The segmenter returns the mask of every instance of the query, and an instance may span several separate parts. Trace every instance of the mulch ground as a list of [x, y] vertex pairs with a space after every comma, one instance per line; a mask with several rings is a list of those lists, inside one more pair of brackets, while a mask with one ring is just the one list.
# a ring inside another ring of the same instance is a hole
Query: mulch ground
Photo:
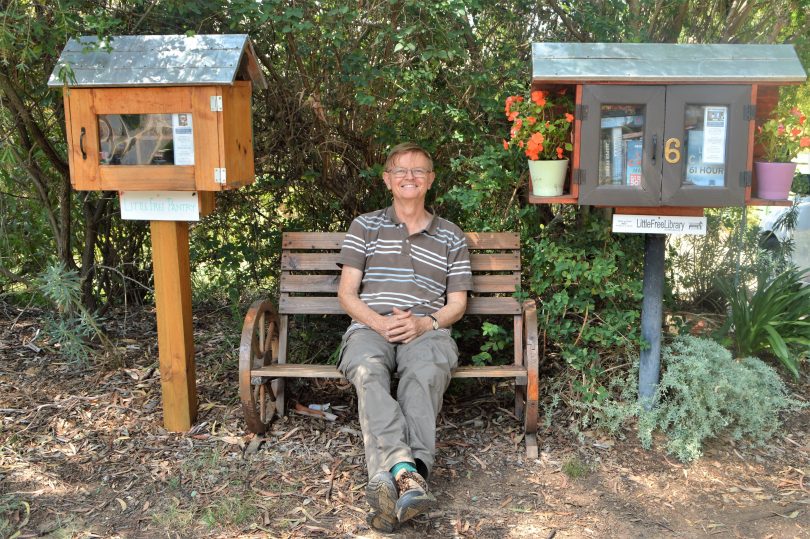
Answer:
[[[261, 446], [246, 432], [236, 391], [238, 331], [222, 329], [222, 312], [197, 315], [195, 327], [199, 418], [187, 434], [164, 431], [153, 312], [143, 310], [106, 324], [117, 350], [84, 366], [68, 363], [37, 339], [28, 347], [40, 327], [38, 314], [3, 306], [0, 317], [0, 537], [122, 537], [381, 537], [366, 526], [365, 475], [360, 433], [352, 388], [334, 382], [314, 381], [294, 385], [287, 391], [303, 404], [330, 403], [338, 418], [334, 423], [291, 413], [277, 421]], [[439, 424], [439, 453], [431, 485], [440, 503], [433, 512], [401, 527], [396, 537], [562, 538], [575, 537], [810, 537], [810, 416], [807, 410], [786, 418], [786, 426], [766, 445], [757, 447], [729, 440], [714, 440], [700, 460], [688, 465], [676, 461], [659, 448], [645, 452], [630, 431], [624, 440], [610, 439], [591, 431], [575, 437], [561, 418], [540, 432], [540, 459], [526, 460], [520, 423], [514, 415], [509, 386], [457, 380], [448, 393]], [[794, 389], [801, 395], [808, 395], [807, 384]]]

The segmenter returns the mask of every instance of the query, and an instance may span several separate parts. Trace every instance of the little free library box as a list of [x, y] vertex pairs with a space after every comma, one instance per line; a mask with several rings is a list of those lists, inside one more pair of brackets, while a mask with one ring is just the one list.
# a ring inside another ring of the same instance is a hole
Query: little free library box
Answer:
[[617, 208], [617, 214], [644, 207], [661, 215], [702, 215], [700, 208], [765, 204], [791, 204], [786, 200], [762, 200], [757, 195], [758, 179], [751, 166], [761, 151], [754, 142], [755, 125], [761, 125], [778, 103], [780, 85], [802, 84], [807, 77], [792, 45], [605, 43], [533, 43], [532, 90], [565, 90], [576, 97], [573, 149], [568, 179], [562, 196], [547, 197], [530, 196], [531, 203], [573, 203]]

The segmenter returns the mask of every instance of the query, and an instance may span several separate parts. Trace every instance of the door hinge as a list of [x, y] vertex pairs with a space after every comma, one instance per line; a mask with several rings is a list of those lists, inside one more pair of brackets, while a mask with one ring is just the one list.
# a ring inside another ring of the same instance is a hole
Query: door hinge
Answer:
[[744, 121], [753, 121], [756, 117], [756, 104], [747, 104], [744, 108]]
[[584, 169], [574, 169], [572, 175], [572, 180], [574, 184], [580, 185], [585, 183], [586, 174]]
[[588, 105], [577, 104], [575, 107], [575, 118], [582, 120], [582, 121], [587, 120], [588, 114]]
[[210, 96], [210, 110], [214, 112], [223, 112], [223, 103], [222, 96]]
[[740, 187], [750, 187], [752, 183], [752, 172], [748, 170], [740, 172]]
[[222, 185], [226, 184], [226, 168], [214, 168], [214, 179], [215, 183], [222, 184]]

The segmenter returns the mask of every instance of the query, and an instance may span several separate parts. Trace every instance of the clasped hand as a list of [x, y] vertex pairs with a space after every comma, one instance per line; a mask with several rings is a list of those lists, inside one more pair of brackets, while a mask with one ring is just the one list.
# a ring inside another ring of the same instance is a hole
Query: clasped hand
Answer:
[[385, 339], [392, 343], [407, 343], [413, 340], [427, 330], [426, 323], [426, 317], [421, 317], [415, 316], [409, 311], [402, 311], [394, 306], [392, 315], [385, 317], [380, 333]]

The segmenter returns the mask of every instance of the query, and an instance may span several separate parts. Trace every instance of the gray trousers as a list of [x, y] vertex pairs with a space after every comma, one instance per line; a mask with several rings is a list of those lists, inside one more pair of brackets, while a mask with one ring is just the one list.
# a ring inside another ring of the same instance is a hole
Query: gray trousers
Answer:
[[[429, 331], [407, 344], [391, 344], [373, 330], [365, 328], [352, 331], [343, 340], [339, 370], [355, 387], [358, 398], [358, 414], [363, 435], [367, 469], [369, 478], [380, 471], [387, 471], [399, 462], [412, 462], [425, 477], [430, 474], [435, 458], [436, 419], [441, 409], [443, 396], [450, 382], [452, 370], [456, 368], [458, 361], [458, 350], [454, 341], [447, 331]], [[391, 378], [395, 372], [399, 378], [396, 399], [391, 394]]]

